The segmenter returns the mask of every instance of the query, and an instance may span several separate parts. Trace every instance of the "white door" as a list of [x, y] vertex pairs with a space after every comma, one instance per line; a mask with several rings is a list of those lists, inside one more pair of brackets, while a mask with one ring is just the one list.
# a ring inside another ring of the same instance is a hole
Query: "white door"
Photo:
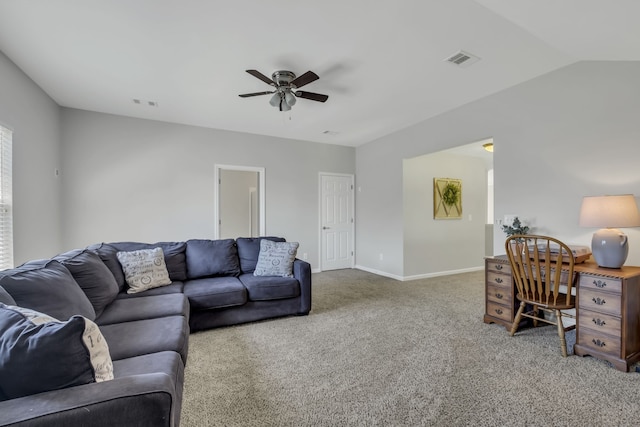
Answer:
[[328, 270], [352, 268], [354, 259], [353, 248], [354, 223], [353, 202], [353, 175], [337, 175], [321, 174], [321, 270]]

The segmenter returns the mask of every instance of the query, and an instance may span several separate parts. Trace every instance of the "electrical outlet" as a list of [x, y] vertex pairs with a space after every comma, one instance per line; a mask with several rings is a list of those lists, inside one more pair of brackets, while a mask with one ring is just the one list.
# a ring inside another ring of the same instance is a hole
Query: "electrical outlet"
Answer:
[[305, 259], [305, 262], [308, 258], [308, 253], [304, 252], [306, 253], [303, 253], [303, 257], [302, 257], [304, 261]]
[[382, 253], [380, 253], [379, 256], [379, 260], [382, 261], [383, 261], [383, 257], [384, 258]]

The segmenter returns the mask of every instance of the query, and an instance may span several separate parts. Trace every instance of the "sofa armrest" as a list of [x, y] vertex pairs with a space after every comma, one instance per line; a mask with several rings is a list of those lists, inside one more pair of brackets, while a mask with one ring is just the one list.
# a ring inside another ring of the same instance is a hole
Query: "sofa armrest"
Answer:
[[302, 315], [306, 315], [310, 312], [312, 299], [311, 284], [311, 267], [309, 263], [303, 260], [295, 259], [293, 267], [293, 274], [300, 284], [300, 291], [301, 303], [299, 312], [296, 314]]
[[176, 427], [179, 423], [181, 404], [181, 384], [177, 386], [169, 375], [162, 373], [153, 373], [125, 377], [99, 383], [94, 383], [41, 393], [0, 402], [0, 426], [90, 426], [94, 427], [121, 426], [161, 426]]

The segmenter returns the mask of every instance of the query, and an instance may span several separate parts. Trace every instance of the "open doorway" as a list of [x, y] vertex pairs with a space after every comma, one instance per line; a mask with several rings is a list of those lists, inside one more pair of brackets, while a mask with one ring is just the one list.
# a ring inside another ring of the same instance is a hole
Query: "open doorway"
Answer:
[[446, 153], [472, 157], [481, 160], [485, 166], [486, 198], [486, 213], [484, 253], [485, 256], [494, 256], [494, 243], [493, 239], [494, 231], [494, 182], [493, 178], [494, 172], [493, 152], [494, 148], [494, 142], [493, 138], [489, 138], [445, 150], [441, 153]]
[[[484, 140], [458, 147], [403, 160], [403, 225], [404, 273], [405, 277], [416, 278], [421, 277], [428, 272], [450, 272], [461, 271], [480, 267], [484, 256], [493, 255], [493, 234], [492, 227], [493, 189], [488, 183], [489, 170], [493, 169], [493, 154], [483, 149]], [[436, 200], [435, 181], [447, 178], [458, 180], [461, 184], [461, 215], [450, 218], [437, 217], [435, 213]]]
[[228, 165], [215, 165], [215, 238], [255, 237], [265, 235], [265, 225], [266, 221], [265, 210], [265, 199], [264, 168]]

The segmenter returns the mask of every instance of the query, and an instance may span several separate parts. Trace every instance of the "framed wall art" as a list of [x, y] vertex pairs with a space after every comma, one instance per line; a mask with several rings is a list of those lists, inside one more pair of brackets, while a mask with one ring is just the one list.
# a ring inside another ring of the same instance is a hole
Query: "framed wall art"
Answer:
[[442, 178], [434, 178], [434, 185], [433, 194], [434, 200], [433, 204], [434, 208], [434, 219], [462, 219], [462, 179]]

